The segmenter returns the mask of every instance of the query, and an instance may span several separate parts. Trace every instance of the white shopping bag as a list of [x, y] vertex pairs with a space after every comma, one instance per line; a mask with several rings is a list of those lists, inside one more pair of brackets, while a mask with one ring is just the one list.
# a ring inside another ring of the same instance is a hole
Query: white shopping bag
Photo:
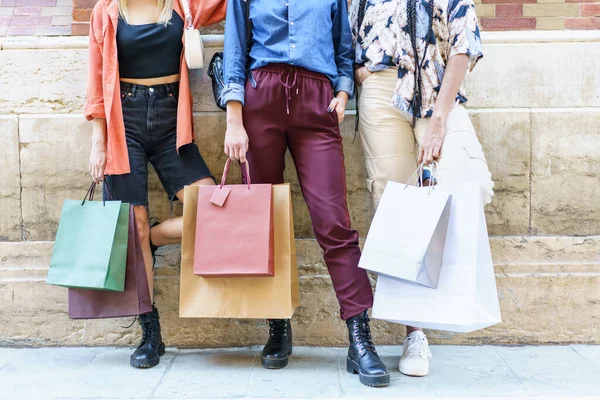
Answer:
[[447, 192], [437, 187], [417, 187], [394, 182], [388, 182], [372, 222], [358, 267], [380, 274], [403, 279], [435, 288], [438, 284], [450, 210], [451, 197]]
[[480, 190], [475, 184], [445, 185], [444, 188], [452, 194], [452, 202], [442, 268], [437, 289], [433, 289], [412, 283], [383, 276], [378, 279], [372, 316], [375, 318], [416, 327], [459, 332], [469, 332], [485, 328], [500, 323], [501, 318], [494, 271]]

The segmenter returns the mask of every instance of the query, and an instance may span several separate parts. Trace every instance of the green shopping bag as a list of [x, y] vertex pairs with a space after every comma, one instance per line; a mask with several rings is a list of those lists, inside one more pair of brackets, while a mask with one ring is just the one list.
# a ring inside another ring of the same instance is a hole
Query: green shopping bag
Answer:
[[59, 223], [47, 280], [48, 284], [74, 288], [97, 289], [124, 292], [127, 251], [129, 216], [129, 204], [118, 201], [92, 201], [96, 184], [92, 183], [83, 201], [65, 200]]

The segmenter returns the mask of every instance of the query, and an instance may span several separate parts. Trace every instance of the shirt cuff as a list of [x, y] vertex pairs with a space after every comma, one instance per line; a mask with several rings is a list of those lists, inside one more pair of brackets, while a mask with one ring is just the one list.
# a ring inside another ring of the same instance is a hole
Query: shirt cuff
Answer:
[[483, 53], [478, 50], [473, 51], [469, 49], [460, 48], [452, 47], [448, 59], [455, 55], [466, 55], [469, 57], [469, 61], [468, 72], [472, 71], [480, 59], [483, 58]]
[[351, 78], [344, 76], [339, 76], [338, 79], [335, 89], [335, 93], [337, 94], [338, 92], [342, 91], [346, 92], [349, 96], [350, 99], [352, 99], [354, 95], [354, 82]]
[[103, 102], [98, 104], [87, 104], [84, 109], [84, 114], [86, 119], [89, 121], [93, 120], [95, 118], [106, 118], [104, 106]]
[[221, 93], [220, 102], [221, 106], [225, 107], [229, 101], [239, 101], [243, 107], [245, 96], [245, 89], [243, 85], [236, 83], [230, 83], [225, 85]]

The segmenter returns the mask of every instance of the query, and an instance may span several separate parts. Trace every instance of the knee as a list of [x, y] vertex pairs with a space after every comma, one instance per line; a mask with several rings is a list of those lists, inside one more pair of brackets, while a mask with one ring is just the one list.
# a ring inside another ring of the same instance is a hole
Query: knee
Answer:
[[138, 221], [137, 220], [137, 224], [138, 236], [141, 244], [149, 242], [150, 230], [150, 229], [147, 223], [143, 224]]
[[139, 210], [137, 206], [134, 210], [136, 218], [136, 224], [139, 240], [140, 238], [140, 243], [144, 243], [149, 240], [149, 236], [150, 230], [149, 225], [148, 214], [146, 208], [142, 206], [143, 210]]

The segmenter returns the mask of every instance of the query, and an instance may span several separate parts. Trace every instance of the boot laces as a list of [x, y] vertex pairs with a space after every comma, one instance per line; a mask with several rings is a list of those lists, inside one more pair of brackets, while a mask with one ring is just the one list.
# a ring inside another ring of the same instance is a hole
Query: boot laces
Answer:
[[146, 320], [140, 321], [142, 328], [142, 338], [140, 346], [141, 346], [149, 342], [154, 343], [158, 340], [158, 329], [156, 329], [156, 325], [154, 320]]
[[135, 316], [133, 319], [132, 323], [130, 325], [126, 326], [121, 326], [122, 329], [128, 329], [132, 327], [138, 320], [138, 316]]
[[287, 338], [288, 330], [287, 331], [288, 325], [288, 321], [284, 320], [283, 321], [279, 320], [269, 320], [269, 335], [270, 339], [275, 339], [282, 340], [283, 338]]
[[[353, 324], [355, 341], [356, 341], [359, 348], [364, 350], [364, 352], [370, 351], [377, 355], [375, 347], [373, 343], [369, 323], [368, 317], [367, 319], [356, 321]], [[363, 353], [363, 351], [360, 352]]]

